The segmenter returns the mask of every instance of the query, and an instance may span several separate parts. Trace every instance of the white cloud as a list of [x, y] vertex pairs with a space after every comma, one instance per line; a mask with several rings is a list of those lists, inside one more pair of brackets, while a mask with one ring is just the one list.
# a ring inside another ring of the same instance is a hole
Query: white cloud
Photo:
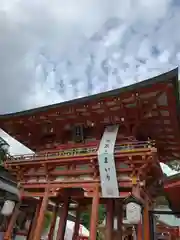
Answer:
[[[0, 42], [0, 81], [1, 85], [0, 94], [0, 113], [12, 112], [66, 100], [126, 85], [166, 71], [180, 64], [180, 32], [178, 27], [180, 20], [180, 7], [175, 0], [135, 0], [110, 0], [51, 0], [31, 0], [0, 0], [0, 31], [1, 35]], [[18, 147], [16, 152], [22, 149]]]
[[0, 136], [7, 141], [10, 146], [10, 150], [9, 148], [10, 154], [14, 155], [23, 154], [28, 154], [33, 152], [29, 149], [25, 147], [25, 146], [18, 142], [3, 131], [1, 129], [0, 132]]

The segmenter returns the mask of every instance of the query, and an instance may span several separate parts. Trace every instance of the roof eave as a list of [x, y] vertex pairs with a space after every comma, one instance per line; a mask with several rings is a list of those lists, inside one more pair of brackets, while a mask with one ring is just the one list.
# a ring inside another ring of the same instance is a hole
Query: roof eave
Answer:
[[47, 110], [52, 109], [63, 106], [68, 106], [86, 102], [92, 100], [106, 98], [104, 97], [116, 96], [122, 93], [130, 91], [134, 91], [138, 89], [139, 88], [143, 88], [151, 85], [155, 83], [160, 83], [166, 81], [173, 81], [175, 96], [178, 103], [179, 98], [178, 83], [178, 68], [175, 68], [175, 69], [157, 76], [131, 85], [102, 93], [97, 94], [77, 99], [64, 102], [50, 105], [27, 110], [13, 113], [0, 115], [0, 119], [15, 117], [27, 115], [35, 114], [38, 112], [43, 112]]

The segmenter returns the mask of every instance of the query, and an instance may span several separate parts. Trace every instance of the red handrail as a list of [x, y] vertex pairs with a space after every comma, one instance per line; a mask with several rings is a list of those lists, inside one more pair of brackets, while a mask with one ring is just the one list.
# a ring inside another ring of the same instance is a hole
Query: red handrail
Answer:
[[[41, 159], [42, 158], [46, 159], [55, 157], [64, 156], [68, 157], [69, 153], [69, 157], [76, 156], [80, 156], [84, 154], [88, 155], [92, 155], [97, 154], [98, 147], [99, 143], [99, 141], [89, 143], [85, 144], [74, 144], [62, 145], [58, 148], [53, 149], [39, 152], [31, 154], [18, 155], [10, 156], [7, 157], [7, 161], [20, 160], [24, 161], [25, 160], [32, 160], [40, 158]], [[117, 142], [115, 146], [115, 152], [119, 152], [129, 150], [144, 148], [152, 147], [156, 144], [155, 143], [154, 141], [133, 141], [129, 142]], [[76, 153], [75, 155], [71, 154], [74, 150]], [[90, 151], [84, 152], [82, 151], [86, 149]]]

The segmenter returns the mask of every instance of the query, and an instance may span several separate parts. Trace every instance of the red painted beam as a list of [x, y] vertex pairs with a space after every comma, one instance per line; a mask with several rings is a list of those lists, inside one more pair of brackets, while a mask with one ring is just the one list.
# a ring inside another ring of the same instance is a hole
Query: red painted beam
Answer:
[[[99, 187], [100, 185], [100, 180], [80, 180], [68, 180], [66, 181], [52, 181], [47, 183], [41, 182], [43, 183], [33, 183], [21, 182], [21, 185], [22, 183], [24, 189], [33, 189], [38, 188], [42, 189], [46, 188], [49, 183], [50, 188], [54, 189], [63, 188], [93, 188], [95, 184], [99, 183]], [[119, 187], [126, 188], [131, 188], [132, 186], [132, 182], [130, 181], [126, 181], [122, 182], [123, 181], [119, 182]]]

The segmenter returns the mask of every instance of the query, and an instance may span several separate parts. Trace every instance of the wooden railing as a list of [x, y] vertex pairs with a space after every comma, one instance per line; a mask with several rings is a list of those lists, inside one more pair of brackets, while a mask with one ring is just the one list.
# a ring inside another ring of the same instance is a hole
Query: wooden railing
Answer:
[[[68, 145], [60, 146], [56, 149], [48, 150], [31, 154], [18, 155], [10, 156], [7, 157], [7, 161], [21, 161], [40, 160], [44, 160], [56, 158], [65, 158], [85, 156], [96, 156], [97, 154], [99, 143], [95, 142], [96, 143], [85, 144], [81, 147], [78, 145], [73, 144], [70, 149]], [[155, 147], [155, 142], [153, 141], [136, 141], [132, 142], [126, 142], [116, 143], [115, 148], [115, 154], [117, 153], [121, 153], [144, 150], [145, 151], [149, 150], [151, 148]]]

